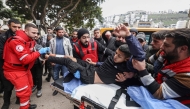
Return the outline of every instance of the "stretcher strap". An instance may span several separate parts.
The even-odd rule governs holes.
[[[126,96],[126,106],[141,107],[139,104],[134,101],[130,101],[130,97],[127,92],[126,94],[125,92]]]
[[[130,96],[127,94],[125,89],[123,88],[121,88],[117,90],[115,95],[112,99],[109,105],[108,109],[114,109],[115,106],[119,100],[119,99],[123,92],[126,96],[126,106],[130,106],[139,107],[141,106],[134,101],[130,101]]]
[[[124,93],[125,93],[125,89],[121,88],[117,90],[115,95],[112,99],[109,105],[108,109],[114,109],[114,108],[117,103],[119,99],[123,92]]]

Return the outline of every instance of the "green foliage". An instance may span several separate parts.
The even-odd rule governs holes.
[[[0,19],[5,18],[9,18],[13,17],[13,14],[11,10],[6,8],[3,6],[3,2],[1,0],[0,3]]]
[[[78,27],[83,26],[84,28],[88,28],[92,29],[95,25],[95,20],[97,19],[101,22],[103,21],[103,17],[101,15],[102,12],[100,7],[98,6],[97,5],[98,1],[94,1],[94,2],[90,0],[83,0],[77,8],[77,9],[72,12],[73,13],[68,14],[67,18],[63,19],[65,20],[63,21],[70,22],[66,24],[66,29],[67,27],[70,31],[71,30],[75,27]]]
[[[63,22],[68,29],[71,30],[78,27],[83,26],[85,21],[89,21],[88,22],[85,26],[92,28],[95,24],[95,19],[97,19],[100,21],[102,21],[102,12],[100,7],[99,6],[100,3],[104,2],[104,0],[7,0],[6,3],[11,9],[16,11],[22,18],[29,20],[40,20],[42,28],[43,27],[44,27],[48,24],[48,26],[56,27],[61,22]],[[51,23],[50,25],[49,23],[50,21]]]
[[[174,14],[170,13],[165,13],[167,14],[150,14],[148,15],[149,19],[151,19],[156,23],[160,22],[161,21],[165,24],[163,25],[169,26],[170,24],[174,24],[179,20],[187,20],[188,19],[188,15],[183,13],[172,13]]]

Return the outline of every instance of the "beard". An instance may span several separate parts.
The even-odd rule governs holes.
[[[166,53],[164,50],[165,55],[163,56],[166,60],[170,62],[173,61],[178,60],[179,59],[179,55],[178,54],[177,48],[176,47],[173,51]]]
[[[115,42],[115,46],[118,48],[120,45],[125,44],[126,44],[126,43],[119,41],[116,40]]]
[[[88,47],[89,43],[88,42],[82,43],[81,41],[82,46],[86,48]]]

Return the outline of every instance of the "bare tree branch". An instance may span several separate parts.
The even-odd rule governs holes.
[[[25,2],[29,10],[31,10],[30,6],[27,0],[25,0]]]
[[[49,0],[47,0],[44,7],[41,17],[40,21],[43,23],[41,24],[45,24],[45,17],[47,12],[46,9],[48,6]]]
[[[60,15],[62,11],[70,7],[71,5],[72,7],[73,0],[70,0],[70,4],[65,7],[61,8],[58,13],[58,17]]]
[[[27,0],[25,0],[25,2],[27,5],[29,10],[31,10],[31,12],[30,13],[33,19],[36,20],[36,17],[35,17],[33,12],[38,0],[35,0],[35,1],[31,9],[30,6],[30,5]]]
[[[61,15],[57,16],[57,20],[52,23],[52,25],[56,25],[54,26],[58,25],[58,24],[60,21],[62,19],[69,13],[73,11],[75,8],[76,10],[76,8],[80,2],[82,0],[78,0],[74,7],[66,13],[60,17],[60,16]]]
[[[35,8],[38,1],[39,0],[35,0],[34,4],[33,4],[31,9],[32,13],[31,12],[32,18],[33,16],[35,21],[36,19],[36,17],[34,15],[34,8]]]

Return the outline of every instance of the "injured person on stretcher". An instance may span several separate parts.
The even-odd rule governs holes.
[[[127,45],[125,44],[126,45],[121,45],[116,51],[115,55],[113,56],[108,57],[108,58],[100,67],[96,67],[93,65],[92,65],[85,61],[78,59],[73,58],[68,56],[60,57],[55,57],[47,55],[46,54],[46,59],[47,57],[48,61],[59,64],[64,65],[69,69],[67,70],[77,78],[80,78],[81,81],[86,84],[103,83],[108,84],[117,82],[116,81],[116,76],[118,73],[122,73],[124,75],[125,81],[127,78],[131,78],[135,75],[132,71],[131,72],[127,66],[126,68],[126,61],[131,62],[130,59],[131,54],[130,53]]]
[[[47,55],[45,56],[50,62],[59,64],[64,65],[69,69],[67,70],[77,78],[80,78],[81,81],[86,84],[103,83],[108,84],[115,83],[116,81],[116,76],[118,73],[122,73],[126,78],[130,78],[134,76],[137,71],[137,70],[133,68],[132,61],[132,59],[135,59],[139,61],[143,61],[145,58],[145,53],[136,37],[134,37],[126,27],[122,27],[121,25],[122,28],[115,31],[116,32],[122,37],[124,37],[127,43],[120,46],[116,51],[114,55],[108,57],[101,66],[97,67],[94,66],[85,61],[68,56],[58,57],[55,56],[57,55],[51,56],[54,54]]]

